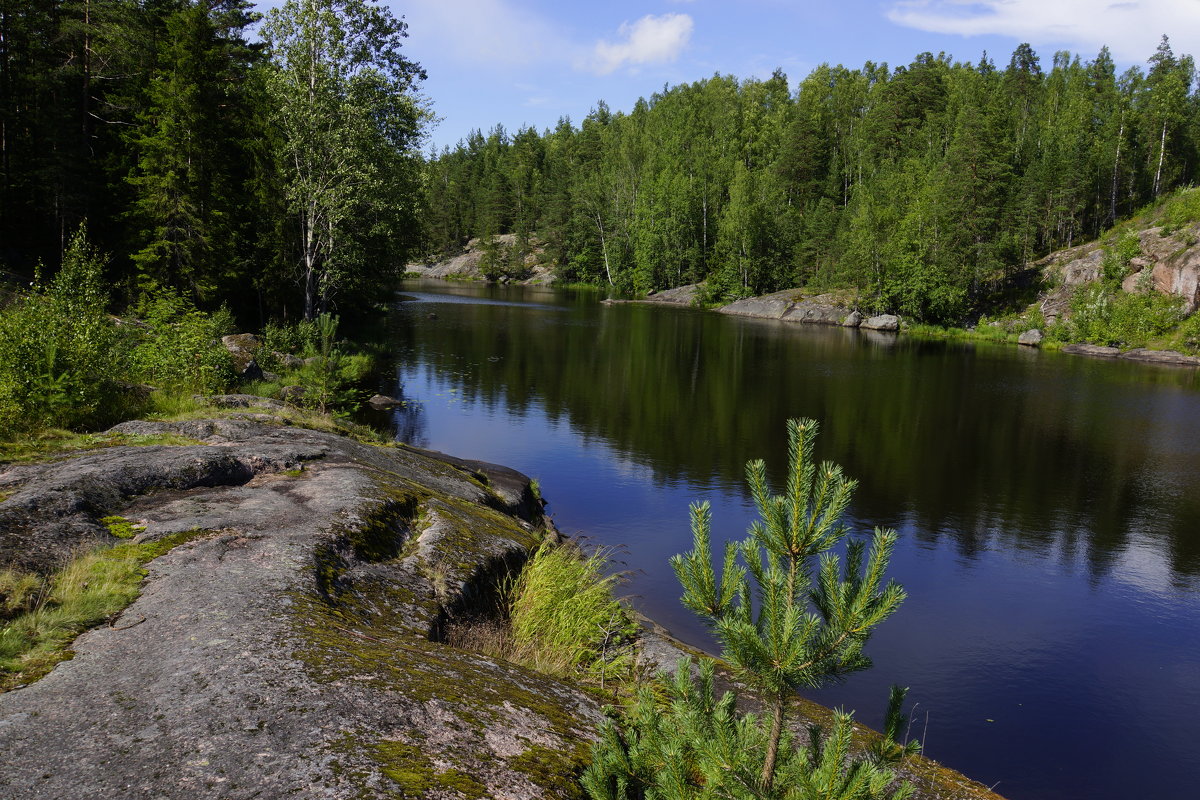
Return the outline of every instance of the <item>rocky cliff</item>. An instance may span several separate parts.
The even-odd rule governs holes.
[[[443,258],[410,263],[406,267],[407,272],[421,277],[468,280],[486,280],[484,263],[488,255],[488,246],[479,238],[472,238],[460,253]],[[533,285],[548,285],[554,280],[553,269],[543,261],[544,252],[536,240],[518,266],[507,265],[507,271],[524,274],[517,282]],[[509,233],[496,236],[492,241],[493,252],[510,258],[517,244],[517,235]]]
[[[1128,233],[1132,251],[1127,263],[1117,265],[1125,274],[1121,288],[1127,292],[1145,289],[1182,298],[1186,314],[1194,313],[1200,306],[1200,222],[1181,227],[1155,225]],[[1097,241],[1053,253],[1034,263],[1051,289],[1042,297],[1041,306],[1048,325],[1067,314],[1071,296],[1078,287],[1103,279],[1106,259],[1114,257],[1112,243]]]

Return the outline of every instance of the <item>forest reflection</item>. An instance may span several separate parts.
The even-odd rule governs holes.
[[[621,455],[649,468],[654,480],[739,485],[747,459],[763,457],[777,472],[785,460],[780,432],[787,416],[811,416],[823,422],[818,456],[840,462],[860,483],[852,513],[870,524],[911,527],[918,540],[931,545],[948,538],[964,560],[993,549],[1026,551],[1039,557],[1082,561],[1093,578],[1109,573],[1117,557],[1133,545],[1151,545],[1167,559],[1173,579],[1187,585],[1200,571],[1200,386],[1196,371],[1102,361],[995,346],[925,341],[880,334],[733,318],[685,309],[629,304],[601,306],[591,294],[544,293],[533,306],[507,301],[529,296],[498,288],[488,293],[489,302],[402,302],[389,330],[399,359],[451,376],[463,400],[514,416],[543,415],[551,422],[566,421],[582,438],[603,440]],[[420,444],[422,439],[422,408],[414,402],[394,415],[398,438]],[[451,287],[464,301],[481,293],[477,287]]]

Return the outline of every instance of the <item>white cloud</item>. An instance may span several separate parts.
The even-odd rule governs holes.
[[[690,41],[694,26],[693,19],[687,14],[668,13],[660,16],[647,15],[633,23],[623,23],[619,29],[620,41],[613,43],[603,40],[596,43],[591,64],[593,70],[600,75],[609,74],[624,65],[636,65],[671,62],[675,60]]]
[[[930,32],[968,36],[992,34],[1009,36],[1036,44],[1063,44],[1079,50],[1087,57],[1107,44],[1119,60],[1142,62],[1152,54],[1162,34],[1168,34],[1177,54],[1189,52],[1200,39],[1200,0],[901,0],[890,7],[886,16],[895,23]]]

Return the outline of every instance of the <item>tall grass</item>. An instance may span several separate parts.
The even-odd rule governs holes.
[[[6,570],[0,573],[0,661],[0,692],[39,678],[68,656],[67,648],[79,633],[104,622],[134,601],[140,593],[145,564],[193,536],[197,532],[187,532],[144,543],[126,543],[84,554],[48,578]]]
[[[521,571],[501,584],[499,613],[484,613],[459,619],[447,630],[446,641],[451,645],[508,660],[557,677],[569,677],[605,686],[607,680],[620,680],[632,675],[633,661],[632,639],[638,628],[625,608],[613,594],[622,578],[608,573],[606,553],[585,554],[577,545],[546,542],[535,551]]]
[[[546,673],[557,675],[578,674],[601,681],[628,673],[633,665],[629,640],[636,629],[626,610],[614,595],[620,576],[605,573],[608,560],[603,552],[586,555],[576,545],[544,543],[533,555],[522,571],[515,576],[507,593],[511,630],[512,649],[518,660]]]

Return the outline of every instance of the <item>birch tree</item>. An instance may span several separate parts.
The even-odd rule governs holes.
[[[367,279],[372,244],[398,245],[415,193],[404,191],[414,183],[422,123],[429,117],[414,89],[425,76],[420,67],[399,53],[407,25],[373,0],[290,0],[268,14],[262,33],[274,65],[268,85],[288,208],[295,221],[306,320],[326,310],[332,297],[344,288]],[[401,261],[393,251],[392,264]]]

